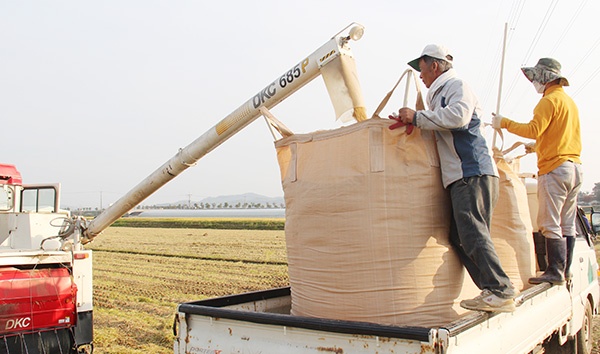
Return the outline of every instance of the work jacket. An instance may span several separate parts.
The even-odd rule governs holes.
[[[433,130],[435,135],[440,159],[443,184],[445,188],[457,180],[468,177],[489,175],[498,176],[497,168],[493,160],[491,152],[482,133],[481,111],[477,98],[465,82],[456,77],[454,69],[450,69],[438,77],[429,88],[427,99],[429,110],[417,111],[412,124],[424,130]]]
[[[553,85],[546,89],[542,98],[534,109],[533,119],[528,123],[518,123],[508,119],[502,119],[502,128],[506,128],[510,132],[519,136],[536,140],[536,152],[538,160],[538,175],[547,174],[566,161],[570,161],[581,164],[580,157],[582,146],[580,134],[580,123],[578,109],[575,103],[565,92],[561,85]]]

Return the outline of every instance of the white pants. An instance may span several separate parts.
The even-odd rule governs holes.
[[[582,170],[581,165],[567,161],[549,173],[538,176],[538,196],[539,208],[537,220],[540,230],[545,238],[559,239],[565,236],[576,236],[575,221],[577,210],[577,196],[582,183]]]

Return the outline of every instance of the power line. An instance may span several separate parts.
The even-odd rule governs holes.
[[[570,73],[569,76],[572,76],[579,68],[582,64],[591,54],[600,43],[600,36],[596,41],[590,48],[582,58],[575,66]]]
[[[573,97],[575,97],[600,73],[600,65],[588,78],[579,88],[573,95]]]
[[[553,0],[551,4],[550,4],[542,21],[526,54],[522,64],[523,65],[528,62],[544,31],[546,26],[548,23],[558,3],[558,0]]]
[[[553,0],[550,4],[546,12],[530,45],[522,62],[521,66],[524,66],[530,58],[533,53],[536,46],[542,36],[549,21],[558,3],[558,0]],[[508,102],[508,99],[512,94],[516,85],[519,76],[519,72],[516,72],[510,85],[506,97]],[[516,28],[516,26],[513,27]]]
[[[494,55],[492,63],[492,67],[495,70],[487,70],[487,76],[485,81],[485,94],[483,95],[482,102],[484,106],[487,105],[487,101],[492,93],[493,82],[494,84],[498,75],[498,70],[495,69],[499,67],[499,63],[500,59],[498,55]],[[502,53],[502,44],[499,42],[497,51],[498,50]]]
[[[509,25],[509,36],[507,40],[507,48],[511,41],[514,29],[517,25],[520,19],[524,6],[526,0],[513,1],[511,9],[509,13],[507,22]],[[496,87],[495,84],[499,76],[499,70],[489,70],[485,82],[485,92],[482,101],[482,105],[486,106],[494,88]],[[492,68],[500,68],[500,62],[503,49],[502,39],[497,45],[496,53],[500,52],[500,56],[495,55],[492,64]],[[490,46],[491,42],[487,44]]]
[[[599,37],[572,70],[568,76],[573,76],[577,72],[579,68],[592,53],[600,44],[600,37]],[[573,97],[577,96],[600,72],[600,66],[598,66],[596,70],[592,73],[573,95]]]
[[[583,0],[571,18],[566,28],[562,33],[561,37],[558,39],[553,48],[550,52],[551,57],[562,42],[574,23],[576,19],[587,2],[589,0]]]
[[[516,28],[519,22],[525,4],[525,0],[524,0],[517,2],[517,6],[516,4],[517,9],[514,13],[514,16],[517,18],[513,20],[512,21],[509,14],[509,18],[508,23],[511,24],[512,22],[512,28]],[[510,41],[507,42],[510,43]],[[520,4],[520,8],[519,6]]]

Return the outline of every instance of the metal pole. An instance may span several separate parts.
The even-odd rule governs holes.
[[[506,44],[507,38],[508,23],[505,23],[504,30],[504,34],[502,54],[500,71],[499,86],[498,91],[497,104],[495,113],[498,114],[500,109],[503,80],[503,76],[505,59]],[[492,146],[495,147],[496,145],[496,138],[498,133],[497,130],[494,130],[493,141]]]
[[[503,76],[505,60],[506,45],[507,37],[508,24],[506,23],[505,22],[503,45],[501,62],[500,73],[499,83],[498,94],[496,110],[496,114],[499,114],[501,99],[503,80]]]

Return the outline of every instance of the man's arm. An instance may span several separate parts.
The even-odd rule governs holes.
[[[463,86],[462,82],[458,80],[447,85],[452,85],[439,94],[445,94],[439,99],[439,108],[432,110],[425,110],[415,111],[408,108],[401,108],[399,114],[404,123],[410,123],[422,129],[429,130],[445,130],[466,129],[471,119],[476,103],[476,99],[472,92]]]
[[[522,137],[531,139],[535,139],[545,131],[548,126],[553,110],[552,104],[549,101],[542,99],[534,109],[534,115],[532,120],[527,123],[518,123],[507,118],[503,118],[501,122],[501,127],[507,129],[509,132]]]

